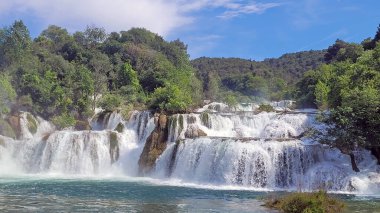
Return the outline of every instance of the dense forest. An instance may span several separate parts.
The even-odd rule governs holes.
[[[321,65],[324,61],[325,50],[320,51],[306,51],[302,52],[285,54],[279,58],[272,58],[261,61],[256,61],[237,58],[211,58],[203,57],[190,61],[196,70],[199,77],[202,81],[206,97],[210,99],[219,99],[214,85],[217,84],[223,89],[235,92],[235,96],[241,96],[252,97],[252,96],[275,100],[279,100],[285,98],[291,98],[295,88],[295,83],[300,80],[305,72],[309,70],[314,69]]]
[[[190,111],[201,104],[203,99],[222,101],[231,104],[261,100],[279,100],[289,98],[296,99],[299,107],[314,107],[326,112],[321,117],[328,127],[327,132],[316,134],[319,141],[339,147],[344,153],[352,155],[358,145],[369,149],[380,157],[379,143],[380,139],[380,82],[380,27],[373,38],[366,39],[360,44],[346,42],[339,39],[326,50],[286,54],[277,59],[267,59],[260,62],[235,58],[200,58],[190,61],[186,45],[179,40],[165,41],[161,36],[140,28],[133,28],[127,31],[106,33],[103,28],[88,27],[82,32],[69,33],[66,29],[52,25],[42,31],[38,37],[32,39],[27,28],[22,21],[15,21],[13,25],[0,29],[0,99],[1,131],[6,116],[21,110],[29,111],[52,121],[59,128],[74,126],[87,120],[98,106],[108,111],[118,109],[126,113],[133,109],[148,109],[170,113]]]
[[[65,127],[74,125],[77,120],[85,121],[99,105],[105,110],[122,109],[144,109],[163,110],[169,112],[185,111],[200,104],[202,97],[201,82],[197,79],[193,68],[190,63],[186,45],[178,40],[167,42],[161,37],[144,29],[134,28],[127,31],[115,32],[107,34],[103,28],[89,27],[83,32],[76,32],[70,35],[67,30],[57,26],[51,25],[32,41],[27,28],[22,21],[16,21],[13,25],[0,30],[0,38],[1,106],[0,111],[3,115],[11,111],[26,110],[52,120],[57,126]]]

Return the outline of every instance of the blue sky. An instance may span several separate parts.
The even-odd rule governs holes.
[[[215,57],[238,57],[256,60],[272,57],[278,57],[285,53],[314,49],[325,49],[338,38],[351,42],[359,42],[368,37],[373,37],[380,22],[380,1],[376,0],[265,0],[257,1],[237,0],[96,0],[0,0],[0,25],[7,26],[17,19],[22,19],[29,28],[33,37],[37,35],[51,23],[66,28],[71,32],[82,30],[88,25],[104,27],[108,32],[126,30],[132,27],[144,27],[163,36],[169,40],[178,38],[188,44],[188,49],[191,59],[202,56]]]

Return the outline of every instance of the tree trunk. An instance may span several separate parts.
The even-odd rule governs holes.
[[[354,154],[352,152],[349,154],[351,161],[352,169],[356,172],[360,172],[359,168],[358,168],[356,163]]]

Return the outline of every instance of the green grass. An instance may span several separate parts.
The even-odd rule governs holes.
[[[324,191],[318,191],[316,192],[298,192],[292,193],[276,198],[268,198],[265,203],[266,207],[272,208],[284,213],[336,213],[343,212],[345,205],[342,201],[332,197]]]

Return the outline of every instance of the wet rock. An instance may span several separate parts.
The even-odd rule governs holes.
[[[14,133],[14,134],[15,137],[12,138],[19,138],[21,136],[21,132],[20,117],[17,115],[13,115],[11,116],[7,118],[9,119],[7,119],[10,126]]]
[[[209,128],[212,128],[211,121],[209,115],[210,117],[209,113],[205,112],[203,112],[200,116],[201,121],[202,125],[203,125]]]
[[[125,127],[124,126],[122,123],[119,123],[115,129],[115,131],[120,132],[118,133],[122,133],[123,132]]]
[[[194,138],[198,137],[207,136],[207,134],[196,125],[189,125],[185,133],[185,137],[188,138]]]
[[[86,130],[91,130],[91,127],[88,121],[78,120],[77,120],[75,124],[75,130],[81,131]]]
[[[155,120],[156,126],[150,136],[148,137],[138,163],[139,165],[139,172],[141,175],[145,175],[151,172],[155,167],[155,163],[158,158],[164,151],[166,149],[168,137],[168,119],[166,115],[162,114],[159,115],[155,114]]]
[[[110,142],[110,146],[109,151],[111,159],[111,163],[112,163],[116,162],[119,158],[120,154],[119,144],[118,142],[117,133],[115,132],[110,132],[109,140]]]

